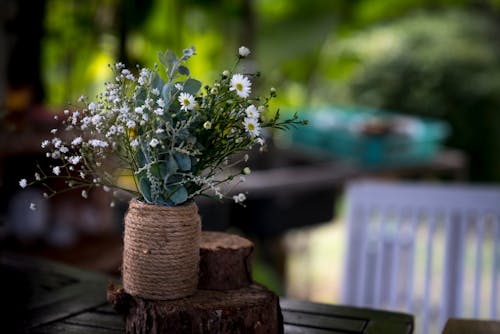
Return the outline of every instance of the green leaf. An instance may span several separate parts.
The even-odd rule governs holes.
[[[187,200],[188,196],[188,193],[185,187],[183,186],[178,186],[178,187],[175,191],[169,198],[175,205],[178,205],[183,203]]]
[[[150,203],[152,202],[151,193],[151,186],[149,181],[145,175],[139,177],[139,190],[142,195],[147,202]]]
[[[158,54],[158,58],[160,62],[166,69],[170,69],[173,64],[177,61],[177,57],[175,53],[170,50],[168,50],[164,53],[160,52]]]
[[[181,171],[190,171],[191,167],[191,161],[190,156],[185,154],[179,153],[174,153],[174,156],[177,163]]]
[[[156,73],[155,72],[152,83],[152,87],[158,89],[159,91],[163,91],[162,90],[164,83],[163,79]]]
[[[167,175],[172,175],[176,173],[179,167],[176,161],[173,156],[170,155],[167,161],[166,162]]]
[[[143,87],[142,86],[138,92],[137,91],[136,98],[136,106],[140,106],[144,105],[144,103],[147,97],[147,92],[145,88]]]
[[[202,85],[201,82],[195,79],[190,78],[185,81],[183,91],[184,91],[192,95],[196,95],[197,93],[200,89]]]
[[[165,103],[167,106],[170,102],[170,97],[171,87],[172,87],[170,83],[166,83],[163,87],[161,91],[162,97],[165,102]]]
[[[182,65],[180,66],[179,66],[177,70],[179,73],[179,74],[188,76],[190,75],[190,71],[188,67]]]

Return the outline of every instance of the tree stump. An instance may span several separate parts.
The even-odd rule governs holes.
[[[130,295],[121,287],[116,287],[111,284],[108,288],[107,295],[108,300],[119,314],[124,315],[126,324],[126,333],[150,333],[154,334],[167,333],[216,333],[220,334],[231,333],[283,333],[283,321],[278,296],[261,285],[252,283],[252,260],[253,245],[250,241],[235,235],[218,232],[202,232],[200,252],[200,264],[198,289],[194,295],[185,298],[173,300],[150,300]]]
[[[202,232],[200,251],[199,276],[198,289],[213,290],[222,290],[237,289],[246,287],[252,283],[252,261],[253,243],[246,239],[238,236],[219,232]]]
[[[126,326],[126,333],[134,334],[187,333],[216,333],[220,334],[233,333],[273,333],[283,333],[283,322],[278,297],[266,288],[257,284],[252,284],[244,288],[223,291],[217,290],[199,290],[192,296],[176,300],[160,301],[154,301],[128,295],[122,288],[109,287],[107,296],[109,301],[117,311],[125,316]]]

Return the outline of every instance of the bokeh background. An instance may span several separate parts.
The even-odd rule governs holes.
[[[0,84],[1,140],[0,144],[1,230],[2,247],[46,256],[95,270],[118,273],[121,241],[120,208],[111,210],[104,205],[103,194],[94,194],[88,202],[71,196],[56,200],[40,210],[38,216],[27,219],[21,205],[29,198],[40,194],[20,192],[17,181],[33,172],[33,161],[43,159],[38,144],[53,124],[53,116],[81,95],[94,96],[110,76],[107,65],[120,60],[132,67],[137,64],[151,66],[156,62],[157,52],[169,49],[179,52],[193,44],[199,54],[189,62],[192,74],[203,82],[211,81],[232,64],[238,47],[244,45],[253,50],[245,65],[262,74],[255,86],[256,91],[276,87],[279,95],[271,107],[299,111],[306,118],[324,105],[378,108],[421,117],[431,117],[449,124],[451,131],[443,145],[461,150],[470,160],[465,178],[470,182],[500,183],[500,0],[294,0],[37,0],[0,0]],[[341,220],[343,205],[342,196],[325,197],[332,202],[330,217],[316,226],[297,226],[269,234],[234,226],[224,226],[249,235],[258,242],[255,273],[258,279],[282,295],[332,302],[337,301],[344,239]],[[256,203],[270,210],[268,200]],[[222,214],[210,212],[216,218]]]

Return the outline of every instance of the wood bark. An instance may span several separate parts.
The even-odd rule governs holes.
[[[126,333],[134,334],[187,333],[216,333],[220,334],[231,333],[268,334],[283,333],[283,322],[278,297],[263,286],[256,284],[252,284],[244,288],[223,291],[217,290],[199,290],[192,296],[176,300],[162,301],[154,301],[128,295],[121,287],[110,286],[107,293],[108,301],[114,306],[115,310],[125,316],[126,328]]]
[[[220,232],[208,232],[204,231],[201,238],[198,289],[213,290],[222,290],[237,289],[246,287],[252,283],[252,255],[254,246],[252,242],[239,236]]]

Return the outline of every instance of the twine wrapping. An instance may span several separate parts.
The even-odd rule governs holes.
[[[198,279],[199,252],[201,232],[201,220],[198,214],[198,209],[195,203],[176,207],[169,207],[142,203],[134,199],[130,203],[125,218],[125,225],[123,263],[123,283],[125,291],[130,294],[148,299],[162,300],[182,298],[193,294],[196,290]]]

